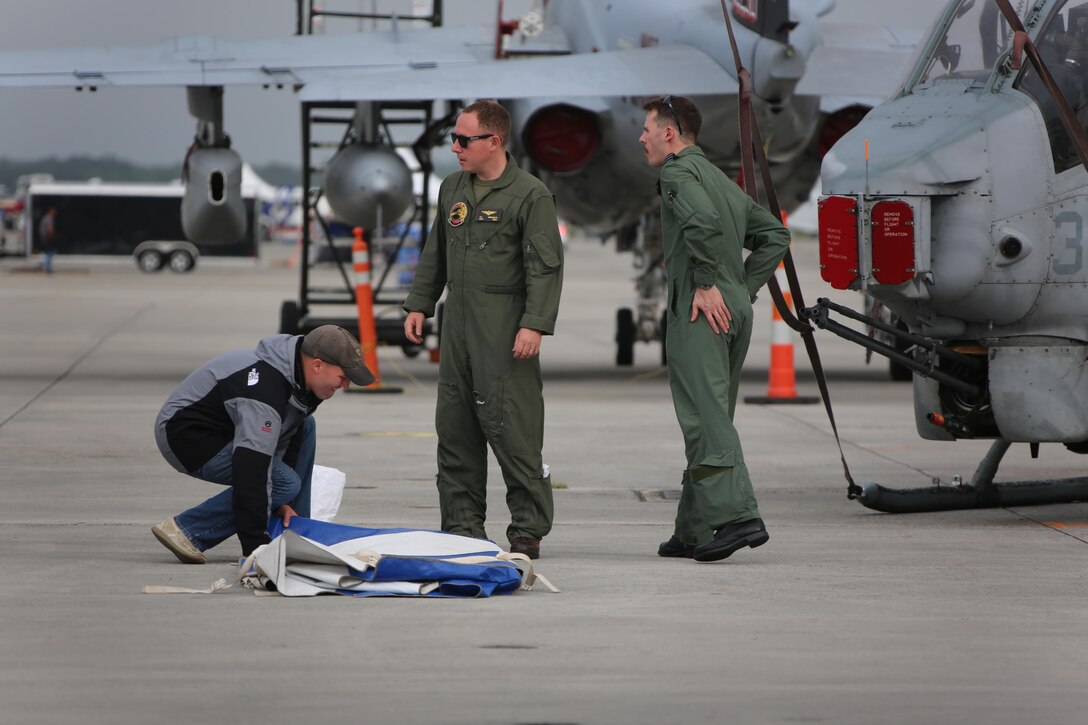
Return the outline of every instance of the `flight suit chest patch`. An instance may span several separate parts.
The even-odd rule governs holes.
[[[480,222],[496,223],[500,222],[503,216],[503,209],[480,209],[476,217],[475,221]]]
[[[463,202],[457,202],[450,209],[448,220],[450,226],[457,227],[464,223],[468,216],[468,206]]]

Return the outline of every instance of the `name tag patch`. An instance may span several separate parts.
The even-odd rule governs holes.
[[[496,223],[500,221],[503,215],[503,209],[480,209],[476,218],[476,222],[489,222]]]

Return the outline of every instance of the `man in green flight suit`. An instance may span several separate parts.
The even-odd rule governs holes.
[[[485,539],[487,444],[494,451],[504,477],[511,520],[507,533],[511,551],[538,558],[541,539],[550,532],[553,518],[552,484],[542,465],[544,410],[539,359],[542,336],[553,334],[561,294],[563,253],[553,196],[543,183],[517,166],[505,149],[512,125],[504,107],[493,101],[479,101],[463,109],[455,124],[452,149],[462,168],[445,179],[439,191],[438,213],[423,250],[406,303],[405,336],[414,343],[421,344],[424,319],[432,315],[444,290],[448,290],[442,322],[436,425],[438,437],[438,484],[442,530]]]
[[[760,546],[770,538],[760,515],[733,420],[741,370],[752,333],[752,302],[788,250],[790,235],[777,218],[754,202],[695,146],[702,120],[699,110],[689,98],[667,95],[644,104],[647,115],[640,140],[650,165],[659,168],[662,229],[668,291],[666,358],[675,411],[684,436],[687,462],[673,536],[659,546],[658,555],[708,561],[722,560],[741,548]],[[743,259],[742,247],[752,252]]]

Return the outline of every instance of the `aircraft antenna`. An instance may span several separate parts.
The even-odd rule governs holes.
[[[864,191],[865,197],[869,197],[869,139],[865,139],[864,146],[864,159],[865,163],[864,170],[865,168],[864,175],[865,182]]]

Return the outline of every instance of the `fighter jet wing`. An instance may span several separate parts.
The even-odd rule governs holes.
[[[449,98],[599,95],[651,95],[664,89],[687,94],[737,92],[737,83],[707,55],[687,45],[506,60],[494,60],[494,28],[473,26],[384,31],[345,35],[296,36],[274,39],[234,41],[208,36],[182,36],[149,46],[93,48],[54,51],[0,53],[0,87],[50,87],[278,85],[303,88],[303,100],[332,100]]]
[[[420,98],[451,99],[487,96],[501,98],[603,96],[646,96],[668,91],[687,95],[736,93],[739,85],[722,67],[701,51],[685,44],[594,53],[460,64],[453,64],[332,74],[327,78],[308,83],[299,94],[303,101],[327,101],[368,99],[405,100]]]
[[[815,49],[807,64],[805,72],[795,91],[798,95],[821,96],[821,110],[831,112],[850,105],[859,104],[875,106],[896,90],[908,68],[909,62],[921,38],[921,33],[880,26],[821,22],[824,43]]]
[[[437,64],[479,62],[493,53],[494,37],[487,34],[484,27],[467,27],[385,31],[342,35],[312,35],[236,41],[210,36],[180,36],[147,46],[120,46],[27,52],[0,53],[0,86],[162,86],[259,85],[271,83],[304,84],[316,73],[325,74],[348,70],[429,66]]]

